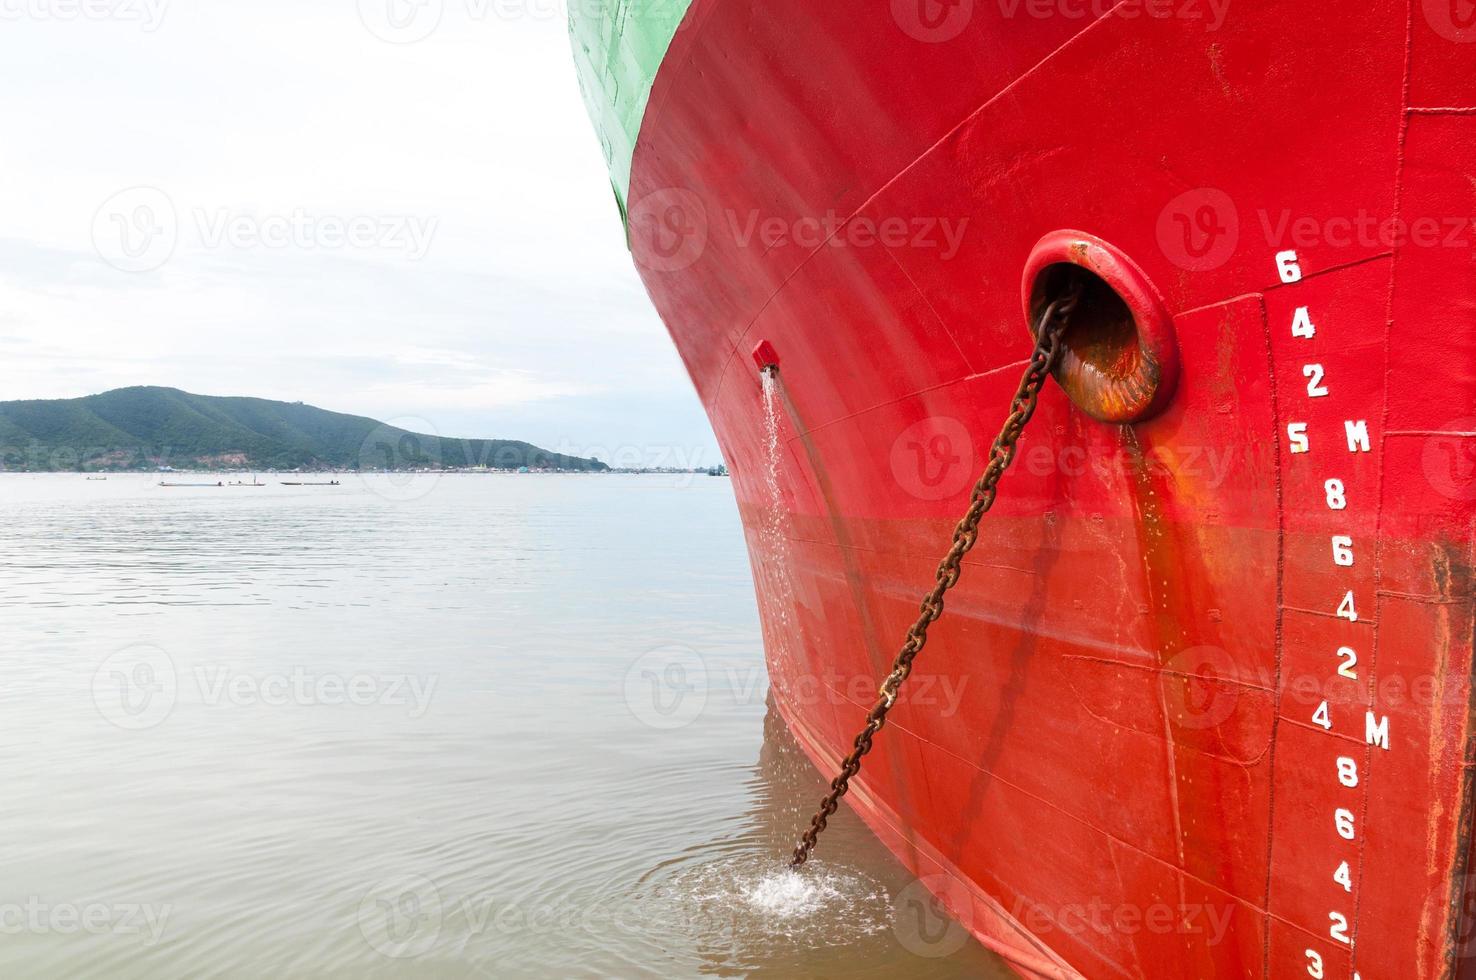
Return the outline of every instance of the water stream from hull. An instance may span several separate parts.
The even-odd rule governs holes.
[[[790,646],[795,627],[794,613],[796,597],[791,571],[792,557],[789,545],[789,521],[781,479],[783,452],[781,433],[782,410],[778,370],[772,369],[761,372],[764,415],[764,479],[766,495],[759,529],[760,547],[764,560],[754,568],[760,587],[760,598],[767,613],[764,619],[765,642],[771,657],[785,668],[793,666],[792,659],[797,654]],[[769,672],[776,685],[782,685],[785,678],[797,675],[791,668]],[[788,693],[781,687],[776,691],[782,698]]]
[[[866,932],[874,919],[883,929],[891,906],[885,890],[846,870],[822,867],[791,870],[784,861],[757,861],[750,857],[692,869],[685,886],[698,908],[724,907],[740,911],[766,932],[784,934],[814,917],[844,915]],[[762,599],[769,614],[765,624],[765,637],[771,656],[786,664],[796,653],[791,644],[794,636],[796,595],[791,574],[790,523],[781,480],[783,459],[782,422],[783,414],[779,372],[771,368],[761,372],[764,418],[764,471],[765,497],[759,537],[764,560],[756,570],[762,585]],[[787,668],[770,673],[782,679],[798,675],[794,670]]]

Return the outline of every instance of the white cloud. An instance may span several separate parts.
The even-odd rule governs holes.
[[[0,102],[0,322],[0,397],[63,397],[130,384],[165,384],[196,391],[286,398],[379,417],[414,414],[464,434],[617,445],[668,441],[713,454],[711,434],[686,376],[632,269],[600,154],[577,91],[563,20],[547,0],[520,3],[426,0],[444,10],[437,29],[417,44],[387,44],[365,27],[357,7],[394,0],[173,0],[152,32],[125,18],[63,20],[29,13],[0,23],[0,81],[13,96]],[[158,190],[169,208],[149,207],[150,230],[174,223],[167,253],[142,252],[144,271],[122,272],[98,256],[125,243],[104,203],[133,186]],[[423,231],[423,257],[403,245],[406,227]],[[116,0],[121,12],[145,0]]]

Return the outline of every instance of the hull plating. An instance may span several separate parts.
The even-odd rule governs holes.
[[[1472,519],[1476,509],[1476,291],[1470,222],[1476,203],[1476,38],[1443,3],[1376,0],[1329,9],[1303,2],[1176,3],[1172,17],[1148,16],[1141,5],[886,4],[695,2],[656,76],[631,166],[631,248],[724,445],[747,526],[776,701],[817,765],[830,770],[858,727],[948,540],[1029,350],[1019,303],[1021,270],[1041,236],[1062,228],[1086,230],[1130,255],[1162,296],[1178,343],[1180,379],[1164,412],[1130,428],[1093,421],[1050,385],[959,586],[851,799],[878,834],[979,936],[1033,975],[1432,978],[1459,970],[1471,803]],[[763,340],[780,358],[777,499],[768,479],[761,384],[748,353]]]

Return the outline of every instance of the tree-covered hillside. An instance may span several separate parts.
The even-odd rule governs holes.
[[[212,467],[274,469],[320,468],[365,470],[487,466],[496,469],[539,468],[588,471],[608,469],[600,461],[557,454],[521,441],[452,439],[401,430],[368,418],[332,412],[306,405],[253,398],[201,396],[170,388],[130,387],[76,399],[0,401],[0,468],[7,470],[99,470]]]

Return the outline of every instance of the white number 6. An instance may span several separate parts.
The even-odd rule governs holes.
[[[1276,253],[1275,260],[1280,278],[1283,283],[1294,283],[1301,280],[1302,272],[1299,264],[1297,252],[1293,249]]]

